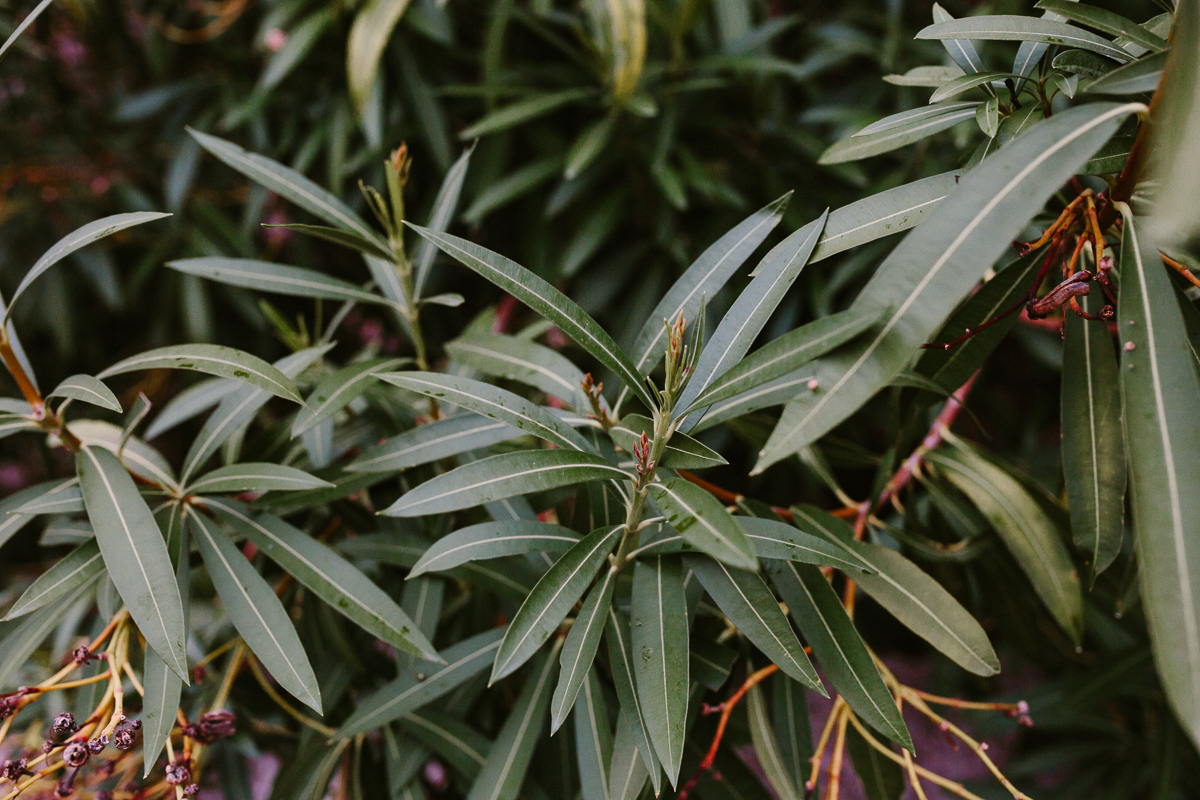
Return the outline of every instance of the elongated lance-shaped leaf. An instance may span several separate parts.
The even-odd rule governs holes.
[[[249,152],[231,142],[189,128],[188,133],[206,150],[223,162],[271,191],[282,196],[329,223],[374,240],[382,247],[387,247],[386,241],[342,201],[299,173],[269,158]]]
[[[80,545],[41,574],[17,600],[3,620],[10,620],[35,611],[69,593],[82,584],[91,582],[105,569],[97,542],[92,540]]]
[[[21,35],[51,4],[54,0],[42,0],[38,4],[15,28],[9,36],[0,47],[0,59],[7,52]]]
[[[1194,134],[1200,125],[1200,56],[1190,44],[1200,39],[1200,10],[1194,3],[1182,3],[1175,9],[1171,37],[1173,43],[1164,70],[1165,79],[1160,90],[1162,102],[1155,104],[1155,167],[1153,173],[1161,183],[1159,197],[1170,200],[1157,204],[1152,230],[1159,246],[1175,246],[1194,241],[1200,226],[1188,209],[1200,204],[1200,179],[1194,167]]]
[[[69,485],[65,485],[30,500],[12,510],[12,514],[33,516],[51,514],[67,514],[80,512],[85,510],[82,491],[76,480]]]
[[[799,800],[800,796],[793,781],[768,715],[765,691],[761,685],[756,685],[748,691],[745,699],[752,746],[758,761],[768,781],[779,800]]]
[[[403,363],[403,359],[372,359],[349,365],[322,378],[307,398],[292,427],[292,436],[299,436],[315,427],[320,423],[331,418],[359,396],[378,379],[380,373],[393,369]]]
[[[352,24],[346,50],[346,71],[351,96],[357,109],[362,113],[367,105],[378,74],[380,61],[389,40],[408,5],[408,0],[371,0],[359,8]]]
[[[909,119],[904,122],[877,132],[862,132],[839,140],[822,153],[817,163],[836,164],[853,161],[888,152],[913,143],[945,130],[974,117],[978,104],[948,103],[937,107],[937,111],[916,119]]]
[[[878,310],[861,311],[854,308],[811,322],[776,338],[758,350],[735,363],[722,375],[715,380],[685,408],[698,408],[708,406],[743,395],[770,382],[791,374],[808,363],[853,339],[877,323],[883,314]]]
[[[597,322],[566,296],[543,279],[513,261],[463,239],[409,224],[418,234],[467,267],[510,294],[559,327],[566,335],[617,375],[649,408],[655,408],[655,403],[644,383],[642,373]]]
[[[590,672],[607,621],[617,577],[616,568],[609,568],[589,591],[564,642],[560,658],[560,675],[551,704],[551,734],[553,735],[563,723],[572,707],[576,705],[576,697]]]
[[[486,447],[526,435],[521,430],[499,421],[472,413],[464,413],[416,427],[369,449],[344,468],[350,472],[393,472]]]
[[[675,432],[669,439],[664,449],[659,466],[675,469],[696,469],[722,465],[728,463],[721,455],[686,434]],[[654,422],[650,418],[635,414],[626,414],[608,432],[614,443],[631,455],[634,451],[634,445],[640,442],[641,435],[654,436]]]
[[[639,750],[639,740],[640,724],[635,715],[622,708],[618,716],[613,743],[613,749],[607,777],[610,800],[635,800],[640,797],[648,779],[649,775]]]
[[[390,304],[387,298],[365,290],[351,283],[314,270],[251,259],[216,257],[200,257],[168,261],[166,266],[177,271],[225,284],[283,295],[376,304]]]
[[[586,88],[575,88],[556,92],[542,93],[516,102],[492,112],[459,133],[460,139],[467,141],[507,129],[545,114],[564,105],[592,96],[593,90]]]
[[[689,267],[663,297],[640,329],[633,348],[634,367],[640,372],[651,372],[667,349],[667,332],[663,324],[664,320],[672,322],[680,315],[690,321],[695,318],[702,304],[707,305],[778,224],[790,199],[789,193],[754,213],[708,247]],[[615,407],[620,408],[628,391],[622,390]]]
[[[332,227],[299,223],[269,224],[264,223],[262,227],[270,229],[277,228],[304,234],[350,248],[378,259],[390,259],[394,256],[390,251],[382,247],[373,240],[354,232]],[[380,302],[382,298],[377,297],[371,302]]]
[[[438,653],[444,665],[415,664],[402,668],[398,677],[364,699],[334,736],[339,739],[347,739],[389,723],[443,696],[491,666],[505,629],[499,628],[478,634]]]
[[[486,762],[486,757],[492,742],[467,723],[446,714],[427,709],[408,713],[400,719],[401,728],[413,739],[427,747],[442,758],[469,780],[474,780]]]
[[[153,369],[182,369],[199,371],[220,377],[232,378],[265,390],[275,395],[301,403],[301,398],[292,380],[277,368],[257,357],[239,350],[222,346],[206,344],[187,344],[164,347],[145,352],[120,361],[100,373],[97,377],[104,378],[133,371]]]
[[[735,419],[760,409],[786,404],[795,398],[798,392],[807,390],[816,376],[818,363],[804,365],[798,369],[750,390],[735,395],[729,399],[716,401],[709,408],[701,422],[693,432],[698,432],[715,426],[730,419]]]
[[[558,671],[556,646],[551,652],[536,659],[531,668],[511,713],[498,734],[488,754],[487,761],[468,793],[467,800],[517,800],[543,729],[550,701],[554,678]]]
[[[931,99],[930,105],[914,108],[891,115],[866,126],[852,135],[852,137],[861,137],[902,128],[910,128],[926,121],[954,112],[969,110],[974,111],[981,101],[961,101],[950,103],[939,103]],[[992,73],[962,75],[945,85],[953,87],[967,81],[968,86],[976,86],[980,80]]]
[[[403,495],[391,506],[379,513],[388,516],[420,516],[464,509],[520,494],[535,492],[588,481],[613,479],[628,480],[630,476],[598,456],[571,450],[528,450],[497,455],[463,465],[448,473],[435,477]]]
[[[1083,607],[1082,588],[1074,565],[1054,523],[1031,495],[1008,472],[986,459],[958,439],[949,439],[956,447],[927,454],[927,461],[943,472],[982,511],[1032,583],[1034,589],[1054,618],[1077,645],[1081,642],[1083,633]]]
[[[1168,42],[1140,25],[1114,12],[1091,5],[1067,0],[1040,0],[1034,7],[1055,12],[1060,16],[1082,25],[1116,37],[1122,37],[1127,41],[1138,45],[1152,52],[1160,52],[1168,49]]]
[[[1109,40],[1063,22],[1042,18],[1011,15],[995,15],[952,19],[929,26],[917,33],[915,39],[958,40],[965,39],[1015,41],[1030,41],[1088,50],[1123,63],[1131,60],[1131,54],[1112,44]]]
[[[632,656],[639,700],[651,742],[672,786],[677,783],[682,758],[687,715],[689,678],[688,615],[683,582],[683,569],[678,556],[658,556],[638,561],[635,568],[632,602]]]
[[[563,355],[549,348],[518,337],[474,333],[446,344],[446,351],[454,361],[488,375],[517,381],[535,387],[548,394],[574,404],[580,394],[584,373]]]
[[[614,684],[623,715],[627,715],[631,723],[631,734],[636,743],[636,748],[640,754],[643,768],[651,777],[656,796],[661,791],[661,775],[660,764],[651,739],[647,717],[637,690],[630,625],[621,611],[612,605],[608,612],[605,631]]]
[[[106,568],[131,616],[149,645],[184,682],[188,681],[185,648],[186,635],[182,603],[170,557],[157,523],[129,474],[113,454],[99,447],[84,445],[76,455],[76,466],[85,503]]]
[[[428,230],[439,233],[446,231],[455,215],[471,157],[474,149],[473,144],[464,151],[447,172],[432,206],[431,214],[426,226]],[[438,249],[429,242],[423,239],[417,246],[413,257],[414,281],[414,296],[419,299],[423,294],[423,289]]]
[[[817,536],[805,533],[793,526],[776,519],[739,516],[737,520],[751,542],[760,558],[768,558],[815,565],[835,567],[851,575],[871,571],[870,565],[860,557]]]
[[[1185,327],[1154,241],[1125,205],[1121,207],[1124,223],[1121,257],[1122,284],[1117,317],[1121,348],[1122,421],[1129,460],[1133,533],[1143,580],[1139,580],[1154,657],[1169,703],[1193,742],[1200,742],[1200,605],[1196,576],[1200,574],[1200,545],[1195,536],[1196,520],[1200,518],[1200,493],[1195,491],[1200,472],[1200,382],[1188,351]]]
[[[252,421],[261,409],[271,399],[272,393],[251,385],[241,385],[223,399],[196,436],[184,461],[181,472],[184,482],[199,467],[223,444]],[[334,345],[330,343],[293,353],[275,362],[274,366],[289,378],[294,378],[306,369]]]
[[[976,88],[1017,76],[1004,72],[986,72],[970,75],[963,75],[941,86],[931,95],[929,103],[934,104]]]
[[[772,685],[772,721],[780,753],[793,785],[798,787],[806,785],[811,771],[810,759],[813,753],[812,733],[809,720],[808,706],[803,686],[779,672],[770,678]]]
[[[854,412],[906,367],[918,347],[936,331],[955,304],[1009,246],[1031,216],[1115,131],[1122,120],[1142,106],[1098,103],[1070,109],[1038,124],[964,176],[953,193],[930,220],[908,235],[883,263],[855,301],[855,309],[887,309],[880,329],[859,343],[821,361],[817,370],[818,391],[802,394],[789,404],[762,452],[754,474],[811,443]]]
[[[511,392],[481,381],[459,376],[422,372],[407,373],[380,373],[378,377],[388,383],[429,397],[437,401],[450,403],[514,427],[560,446],[579,451],[595,451],[585,438],[546,410]]]
[[[35,516],[15,513],[16,509],[41,497],[56,491],[71,491],[77,489],[77,479],[61,479],[41,483],[17,491],[0,502],[0,547],[4,544],[24,527]]]
[[[704,556],[690,555],[684,557],[684,562],[728,619],[761,651],[787,675],[811,688],[823,696],[827,694],[803,647],[766,584],[758,574],[732,568]]]
[[[170,214],[158,212],[132,212],[109,216],[86,224],[61,239],[45,252],[22,279],[10,299],[1,324],[7,325],[8,321],[16,302],[32,283],[52,266],[79,249],[119,231],[147,222],[170,216]]]
[[[322,713],[320,689],[307,655],[286,611],[272,589],[239,550],[222,528],[199,512],[189,509],[187,517],[191,532],[203,559],[211,580],[236,629],[248,646],[280,685],[297,699],[318,713]]]
[[[269,514],[251,515],[243,505],[232,501],[209,499],[204,504],[252,542],[267,556],[332,607],[378,638],[402,650],[436,662],[438,657],[435,650],[417,626],[391,598],[355,567],[326,545],[282,520]]]
[[[999,673],[1000,664],[986,634],[973,617],[936,581],[907,559],[886,547],[855,542],[852,527],[844,521],[813,507],[801,506],[792,508],[796,525],[862,557],[872,567],[872,574],[855,575],[855,583],[903,624],[965,669],[975,674],[989,676]]]
[[[498,650],[489,683],[502,679],[516,670],[538,650],[558,627],[569,611],[582,596],[613,549],[624,529],[621,525],[598,529],[582,539],[558,559],[539,581],[515,615]]]
[[[12,622],[3,630],[7,633],[0,641],[0,689],[13,688],[14,680],[31,655],[55,628],[69,611],[92,591],[99,574],[90,581],[85,582],[63,597],[28,616],[18,623]]]
[[[984,71],[984,64],[973,43],[968,39],[951,39],[944,42],[944,46],[954,62],[966,73],[978,73]],[[941,23],[955,19],[939,4],[935,2],[932,8],[932,13],[935,23]]]
[[[829,214],[827,209],[818,219],[797,230],[769,252],[750,283],[734,302],[703,349],[694,371],[677,404],[681,408],[688,408],[699,394],[713,382],[742,360],[810,258],[823,231]],[[702,414],[693,412],[679,423],[678,430],[686,433],[696,426]]]
[[[179,485],[169,462],[155,449],[136,437],[128,435],[121,427],[104,421],[83,419],[69,423],[69,430],[84,444],[100,447],[118,455],[127,470],[138,476],[157,482],[168,488],[177,489]]]
[[[669,524],[690,544],[719,560],[736,567],[753,571],[759,568],[754,548],[736,520],[715,497],[700,487],[677,476],[648,486],[648,494],[663,511]]]
[[[613,734],[601,685],[595,669],[589,669],[574,705],[574,725],[577,760],[583,800],[610,800],[608,774],[613,752]],[[562,681],[560,669],[560,686]]]
[[[321,488],[332,488],[334,484],[296,468],[272,463],[244,463],[230,465],[213,470],[190,484],[186,490],[192,494],[204,494],[309,490]]]
[[[1083,86],[1082,91],[1089,94],[1120,95],[1142,94],[1155,91],[1161,80],[1170,53],[1158,53],[1138,60],[1112,70]]]
[[[764,566],[833,687],[861,719],[899,745],[913,751],[913,742],[893,697],[883,680],[871,654],[846,613],[835,591],[817,567],[780,561],[768,561]]]
[[[1022,76],[1021,80],[1016,81],[1015,91],[1020,92],[1024,84],[1024,77],[1031,73],[1050,46],[1046,43],[1025,41],[1020,44],[1013,63],[1013,73]],[[1043,18],[1055,21],[1066,21],[1063,17],[1051,11],[1043,12]]]
[[[47,399],[54,397],[62,397],[80,401],[109,410],[121,413],[123,409],[118,399],[104,383],[93,377],[85,374],[78,374],[70,377],[61,382],[56,388],[47,395]]]
[[[537,552],[552,553],[565,552],[579,542],[580,536],[569,528],[533,520],[499,520],[470,526],[444,536],[427,549],[408,574],[408,579],[430,572],[445,571],[468,562]]]
[[[152,771],[175,725],[184,683],[166,665],[152,648],[145,648],[143,666],[143,708],[141,716],[144,723],[143,744],[144,778]],[[182,503],[172,502],[159,507],[155,513],[175,567],[176,577],[183,605],[185,625],[190,613],[190,532],[184,523]]]
[[[1122,549],[1126,460],[1120,412],[1120,374],[1111,334],[1104,325],[1090,324],[1073,313],[1064,317],[1064,349],[1061,406],[1062,454],[1074,544],[1089,568],[1091,582],[1113,562]],[[1102,303],[1098,297],[1084,297],[1081,304],[1088,313],[1098,314]]]

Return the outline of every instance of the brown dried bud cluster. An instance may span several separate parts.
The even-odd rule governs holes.
[[[231,736],[236,732],[236,716],[231,712],[223,710],[206,713],[195,723],[191,723],[183,728],[184,735],[203,744],[211,744],[219,739]]]

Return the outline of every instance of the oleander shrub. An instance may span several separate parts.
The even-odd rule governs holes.
[[[52,8],[50,0],[16,15],[0,55],[6,137],[0,351],[9,379],[0,402],[1,499],[0,798],[238,798],[782,798],[1194,798],[1200,724],[1200,355],[1200,162],[1200,7],[1192,0],[1156,8],[1041,0],[1035,8],[782,7],[746,2],[449,3],[369,0],[359,8],[298,2]]]

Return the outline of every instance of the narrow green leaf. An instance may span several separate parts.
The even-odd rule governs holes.
[[[855,543],[852,527],[846,522],[813,507],[804,506],[792,508],[796,525],[862,557],[872,568],[872,574],[855,575],[855,583],[903,624],[969,672],[986,676],[997,674],[1000,669],[999,661],[984,631],[970,614],[936,581],[899,553],[879,545]]]
[[[123,409],[118,399],[104,383],[93,377],[85,374],[79,374],[70,377],[61,382],[53,391],[48,394],[46,398],[60,397],[73,399],[113,411],[121,413]]]
[[[346,68],[351,96],[356,107],[361,111],[366,105],[373,85],[376,79],[381,58],[394,29],[409,4],[409,0],[370,0],[357,11],[350,32],[346,50]]]
[[[679,408],[688,408],[704,389],[739,364],[809,260],[825,227],[829,214],[827,209],[818,219],[800,228],[771,250],[763,260],[750,284],[739,295],[705,345],[691,377],[677,403]],[[700,420],[702,413],[694,412],[681,421],[677,430],[687,434]]]
[[[1156,53],[1112,70],[1092,81],[1083,88],[1083,92],[1090,94],[1124,95],[1131,94],[1140,94],[1152,92],[1159,86],[1169,55],[1165,53]]]
[[[651,484],[648,488],[649,495],[666,515],[668,524],[688,543],[719,560],[738,568],[757,572],[758,563],[754,547],[746,537],[738,522],[715,497],[700,487],[681,478],[669,478],[664,481]]]
[[[589,669],[574,705],[574,723],[577,760],[583,800],[610,800],[609,779],[608,773],[613,753],[613,734],[602,689],[595,669]]]
[[[950,39],[943,42],[945,48],[952,59],[964,72],[973,74],[985,71],[983,62],[972,41],[968,39]],[[932,7],[932,16],[936,24],[955,19],[939,3],[935,2]]]
[[[891,115],[875,122],[854,133],[851,137],[861,137],[901,129],[908,129],[950,113],[976,109],[981,101],[961,101],[950,103],[939,103],[931,99],[928,106],[914,108]],[[974,81],[971,86],[980,85],[978,74],[963,75],[952,84],[964,81]],[[992,73],[982,73],[987,76]]]
[[[571,609],[584,593],[615,546],[624,528],[620,526],[597,529],[582,539],[558,559],[539,581],[513,618],[497,653],[489,684],[506,677],[526,662],[550,637]]]
[[[148,644],[184,682],[188,681],[185,647],[186,634],[182,604],[171,560],[157,523],[129,474],[112,453],[92,445],[84,445],[76,455],[76,467],[85,503],[106,568],[131,615]]]
[[[1175,10],[1170,34],[1173,44],[1164,71],[1165,79],[1160,89],[1161,101],[1155,104],[1154,129],[1155,166],[1151,174],[1160,181],[1157,197],[1170,199],[1157,205],[1153,231],[1158,245],[1164,247],[1177,246],[1185,242],[1194,243],[1200,228],[1194,215],[1188,210],[1200,204],[1200,176],[1194,166],[1194,132],[1200,128],[1200,54],[1187,44],[1200,40],[1200,9],[1191,3],[1182,3]]]
[[[193,370],[221,377],[232,378],[265,390],[275,395],[301,403],[301,398],[292,380],[277,368],[253,355],[233,348],[207,344],[186,344],[165,347],[145,352],[120,361],[101,372],[97,377],[102,378],[133,371],[155,369],[178,369]]]
[[[1089,51],[1081,50],[1065,50],[1056,55],[1051,63],[1052,67],[1058,70],[1085,78],[1093,78],[1101,76],[1112,70],[1113,66],[1112,62]]]
[[[906,367],[918,347],[938,328],[960,298],[976,283],[986,269],[1008,248],[1032,214],[1113,134],[1123,118],[1136,111],[1140,106],[1099,103],[1068,109],[1038,124],[964,176],[949,200],[940,205],[934,219],[915,230],[889,255],[855,301],[857,310],[887,309],[881,329],[860,343],[820,362],[817,369],[818,391],[801,394],[789,404],[762,452],[755,474],[813,442],[855,411]]]
[[[176,722],[184,683],[168,667],[152,648],[144,648],[143,677],[143,708],[141,716],[145,726],[143,734],[143,748],[144,778],[152,771]],[[165,520],[160,519],[159,524],[175,567],[176,577],[184,612],[185,626],[188,620],[190,607],[190,533],[183,521],[182,503],[169,503],[156,510],[156,517],[166,510]]]
[[[613,114],[601,118],[587,128],[575,141],[568,152],[563,173],[564,180],[573,180],[596,160],[610,141],[617,117]]]
[[[388,383],[431,398],[436,401],[449,403],[492,419],[500,421],[562,447],[577,451],[591,451],[595,450],[584,437],[545,409],[511,392],[480,381],[460,376],[421,372],[405,373],[382,373],[377,376]]]
[[[608,616],[618,573],[611,567],[588,593],[565,640],[560,659],[560,677],[551,703],[551,736],[555,733],[565,720],[572,707],[577,707],[576,698],[590,672]]]
[[[0,689],[15,688],[14,681],[33,653],[57,626],[70,609],[86,597],[101,573],[97,573],[91,581],[83,583],[66,595],[30,615],[18,624],[14,623],[7,629],[8,633],[0,642]]]
[[[902,767],[882,754],[867,742],[855,727],[850,726],[846,734],[846,748],[852,764],[863,788],[865,800],[896,800],[904,794],[907,781]]]
[[[188,523],[209,575],[235,628],[249,647],[279,684],[297,699],[318,713],[322,714],[320,689],[304,648],[286,611],[272,589],[218,525],[203,515],[188,508]]]
[[[570,338],[619,376],[626,386],[651,408],[654,404],[638,369],[605,331],[576,304],[546,281],[507,258],[460,238],[409,225],[423,238],[514,297],[557,326]]]
[[[890,74],[883,77],[884,82],[894,85],[913,87],[936,88],[948,82],[965,74],[957,65],[930,65],[914,67],[902,74]]]
[[[186,490],[192,494],[206,494],[305,490],[333,487],[333,484],[296,468],[272,463],[242,463],[219,468],[209,472],[189,485]]]
[[[98,544],[94,539],[80,545],[41,574],[14,603],[3,620],[11,620],[37,610],[72,592],[82,584],[94,581],[104,568]]]
[[[1122,63],[1130,61],[1130,54],[1103,38],[1063,22],[1042,18],[1011,15],[985,15],[945,21],[926,27],[916,34],[916,39],[960,39],[1014,41],[1030,41],[1067,47],[1074,47],[1093,51]]]
[[[440,234],[447,229],[455,214],[467,172],[474,145],[464,151],[447,172],[435,199],[427,225],[427,229]],[[425,283],[438,248],[423,238],[418,244],[414,256],[414,297],[422,297]]]
[[[646,784],[649,774],[639,752],[639,738],[641,730],[637,715],[622,708],[618,716],[613,745],[613,752],[608,771],[607,781],[611,800],[637,800]]]
[[[185,389],[172,397],[157,415],[144,434],[145,440],[151,440],[163,433],[217,405],[221,400],[242,385],[239,381],[228,379],[214,378],[204,380]]]
[[[871,571],[869,564],[860,557],[819,537],[802,532],[793,526],[775,519],[738,516],[737,521],[753,545],[759,557],[822,566],[832,566],[852,575]]]
[[[766,567],[789,610],[833,687],[863,721],[903,747],[914,751],[913,742],[893,697],[874,663],[873,657],[846,613],[835,591],[817,567],[772,560]]]
[[[778,337],[748,356],[744,357],[714,381],[691,403],[691,407],[711,406],[749,392],[779,378],[792,374],[805,365],[858,336],[880,320],[882,313],[875,311],[867,313],[854,309],[848,310],[813,321]]]
[[[636,562],[632,599],[632,658],[638,697],[650,739],[672,786],[676,786],[682,760],[689,687],[688,618],[681,564],[677,556],[660,556]]]
[[[363,393],[384,371],[395,368],[404,363],[402,359],[369,359],[354,363],[324,377],[315,387],[306,400],[291,429],[293,438],[312,429],[322,422],[331,418]]]
[[[54,0],[41,0],[35,8],[17,25],[13,31],[0,47],[0,58],[2,58],[8,49],[10,49],[19,37],[51,4]]]
[[[182,476],[185,481],[198,468],[223,444],[252,421],[271,398],[271,393],[255,386],[242,384],[223,399],[196,436],[183,463]],[[330,343],[291,354],[275,362],[274,366],[290,379],[298,375],[334,346]]]
[[[40,495],[14,508],[10,513],[26,516],[34,516],[52,514],[67,514],[80,512],[85,510],[82,491],[76,480]]]
[[[210,498],[205,504],[257,546],[267,556],[333,608],[375,636],[400,649],[429,660],[437,660],[436,651],[410,618],[386,593],[328,546],[278,518],[267,514],[252,516],[239,504]]]
[[[1200,741],[1200,616],[1195,577],[1200,569],[1200,547],[1195,535],[1196,520],[1200,518],[1200,494],[1195,491],[1200,472],[1200,385],[1187,343],[1185,327],[1155,242],[1126,206],[1121,206],[1124,222],[1121,261],[1122,284],[1117,316],[1121,349],[1122,420],[1129,464],[1133,533],[1139,561],[1141,599],[1144,604],[1155,662],[1170,705],[1193,742]]]
[[[584,88],[577,88],[533,96],[492,112],[462,131],[459,135],[460,139],[467,141],[502,131],[544,115],[565,105],[593,96],[593,90]]]
[[[443,696],[490,666],[504,634],[504,629],[493,629],[471,637],[437,654],[445,665],[416,664],[401,669],[398,677],[364,699],[336,733],[335,738],[344,740],[370,731],[402,717]]]
[[[628,480],[630,476],[614,467],[598,456],[571,450],[528,450],[497,455],[467,464],[424,483],[400,497],[394,504],[380,513],[387,516],[420,516],[464,509],[520,494],[531,493],[587,481],[611,479]]]
[[[275,224],[262,223],[262,228],[280,228],[311,236],[385,260],[390,261],[395,258],[394,253],[380,246],[374,239],[369,239],[355,232],[332,227],[299,223]]]
[[[684,557],[684,563],[694,574],[728,619],[761,651],[787,675],[811,688],[823,696],[827,696],[821,681],[772,593],[760,576],[752,572],[734,569],[704,556],[690,555]]]
[[[479,449],[525,435],[523,431],[506,423],[473,413],[464,413],[434,421],[414,428],[369,449],[344,468],[350,472],[379,472],[390,473]]]
[[[1109,35],[1121,37],[1154,52],[1160,52],[1169,49],[1165,40],[1117,13],[1094,6],[1068,0],[1040,0],[1035,7],[1041,9],[1052,11],[1069,20]]]
[[[1074,314],[1066,314],[1064,320],[1064,342],[1061,404],[1062,456],[1074,543],[1089,567],[1091,582],[1115,560],[1122,546],[1126,479],[1126,457],[1121,426],[1119,366],[1111,335],[1105,324],[1090,323]],[[1098,314],[1102,303],[1100,298],[1084,297],[1081,306],[1090,313]]]
[[[647,714],[643,709],[636,685],[637,678],[632,649],[632,640],[629,623],[615,606],[609,609],[605,629],[614,685],[622,710],[620,715],[629,721],[628,732],[641,756],[642,770],[652,777],[656,795],[661,789],[661,773],[660,766],[651,738]],[[610,779],[610,788],[632,780],[637,768],[630,766],[627,771],[621,772],[624,777],[621,782]],[[622,729],[618,724],[618,739]]]
[[[554,154],[530,162],[494,181],[479,193],[463,214],[463,221],[470,225],[477,225],[490,214],[509,205],[526,196],[559,174],[562,168],[563,160],[561,154]]]
[[[672,435],[665,448],[661,460],[661,466],[674,469],[701,469],[728,463],[721,455],[686,434],[677,432]],[[608,432],[614,443],[630,454],[643,433],[653,437],[653,421],[645,416],[633,414],[627,414],[622,417],[619,423],[610,428]]]
[[[338,227],[349,230],[376,241],[382,247],[387,243],[359,216],[335,196],[297,172],[271,159],[249,152],[230,142],[189,128],[188,133],[206,150],[223,162],[271,191],[280,195],[318,217]]]
[[[159,212],[131,212],[110,216],[88,223],[65,236],[57,242],[39,258],[22,279],[10,299],[1,324],[6,325],[18,299],[34,281],[55,264],[72,253],[92,243],[119,231],[141,224],[163,218],[172,215]],[[1,56],[5,48],[0,48]],[[31,18],[39,12],[35,11]]]
[[[574,404],[581,390],[584,373],[568,359],[554,350],[517,337],[474,333],[446,344],[446,350],[453,361],[491,376],[517,381],[534,387],[548,394]]]
[[[225,284],[283,295],[375,304],[388,304],[388,300],[381,295],[366,291],[351,283],[314,270],[250,259],[218,257],[201,257],[168,261],[166,266],[177,271]]]
[[[639,331],[633,349],[633,365],[636,371],[649,372],[655,368],[667,348],[667,333],[663,320],[673,321],[680,315],[690,321],[695,319],[702,304],[708,304],[778,224],[791,197],[789,193],[752,214],[705,249],[661,299]],[[626,394],[624,389],[616,404],[619,409]],[[628,386],[636,393],[637,387]]]
[[[401,717],[400,724],[406,733],[444,759],[469,780],[474,780],[486,762],[486,756],[492,742],[468,724],[451,716],[426,709],[419,712],[411,712]]]
[[[0,501],[0,546],[2,546],[35,517],[31,515],[15,513],[16,509],[52,492],[65,490],[69,491],[77,489],[77,479],[64,479],[43,482],[17,491]]]
[[[486,763],[468,793],[467,800],[517,800],[533,757],[535,747],[541,735],[550,702],[554,676],[557,672],[557,653],[551,652],[535,661],[509,716],[502,727],[489,751]]]
[[[136,437],[126,435],[122,427],[100,420],[77,420],[68,424],[69,430],[84,444],[102,448],[119,456],[126,469],[139,476],[159,483],[168,488],[178,489],[179,485],[169,462],[155,449]]]
[[[580,536],[566,527],[537,521],[515,520],[501,520],[472,525],[444,536],[427,549],[412,568],[407,577],[411,579],[424,573],[445,571],[468,562],[537,552],[550,553],[565,552],[579,542]]]
[[[720,689],[728,678],[734,664],[739,659],[739,652],[711,641],[695,640],[691,643],[691,651],[689,657],[689,667],[693,682],[700,684],[713,691]]]
[[[772,719],[778,747],[788,775],[794,786],[799,787],[805,786],[810,776],[813,747],[811,726],[804,687],[780,672],[771,678],[773,692]]]
[[[954,438],[954,450],[941,450],[927,454],[927,461],[943,472],[982,511],[1032,583],[1035,591],[1058,623],[1077,645],[1081,642],[1083,633],[1083,597],[1078,575],[1056,527],[1035,499],[1007,472]]]
[[[930,104],[936,104],[975,88],[991,84],[996,81],[1002,81],[1007,78],[1014,77],[1011,73],[1001,72],[985,72],[967,75],[963,75],[939,86],[929,99]]]
[[[977,107],[975,116],[977,124],[982,132],[990,139],[995,138],[999,128],[999,99],[994,97]]]
[[[824,151],[818,160],[820,164],[840,164],[886,153],[928,137],[974,117],[979,103],[948,103],[955,108],[939,108],[937,113],[874,133],[861,133],[839,140]]]
[[[751,741],[755,755],[776,797],[780,800],[799,800],[800,796],[790,774],[768,716],[764,690],[761,685],[755,685],[747,693],[745,698]]]

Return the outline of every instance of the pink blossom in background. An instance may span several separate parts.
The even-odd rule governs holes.
[[[285,46],[287,39],[286,35],[280,28],[272,28],[264,35],[264,44],[266,48],[272,52],[278,52]]]

